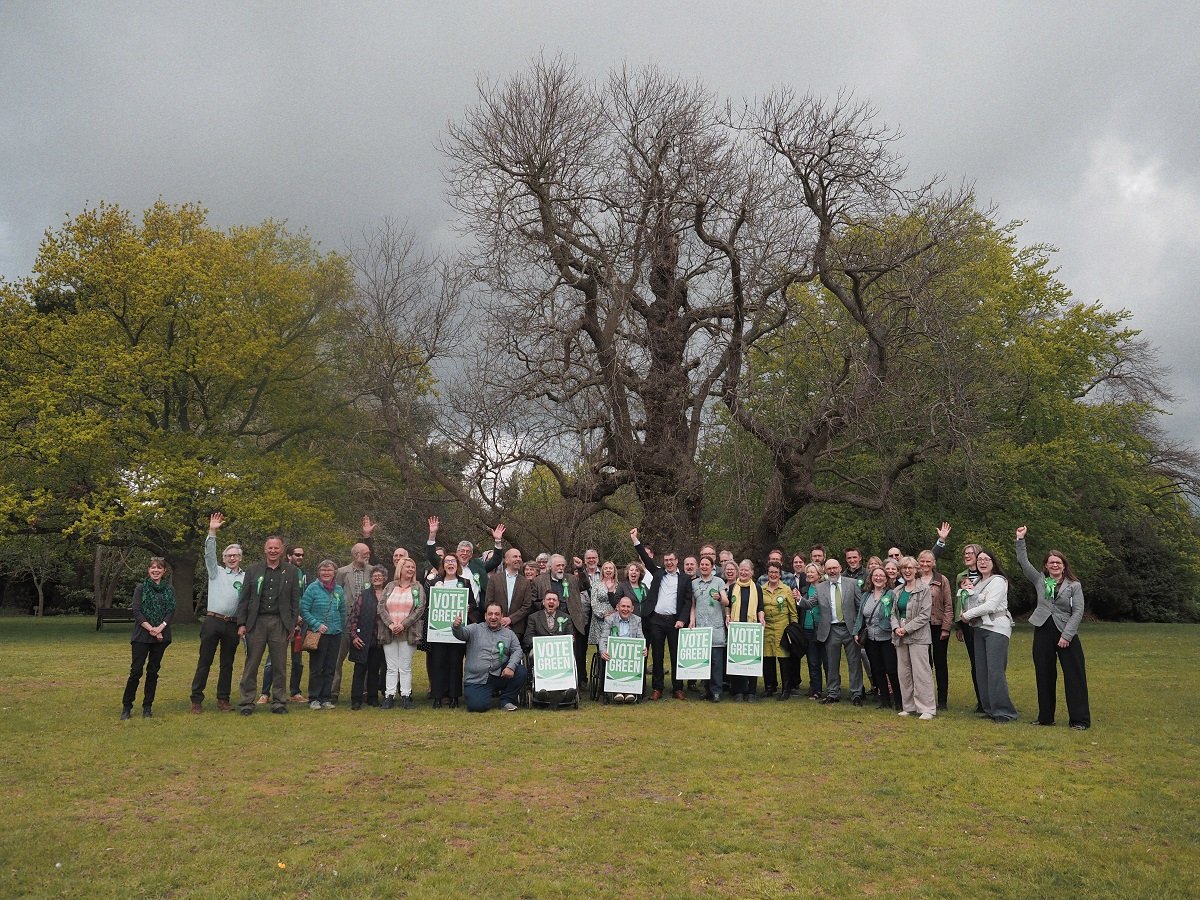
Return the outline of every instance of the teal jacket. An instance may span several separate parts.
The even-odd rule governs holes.
[[[334,585],[332,590],[328,590],[318,581],[312,581],[306,588],[302,596],[300,605],[301,615],[309,631],[318,631],[322,625],[326,626],[326,634],[340,635],[345,630],[347,610],[343,589],[340,585]]]

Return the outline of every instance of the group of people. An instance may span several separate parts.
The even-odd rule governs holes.
[[[757,676],[725,675],[727,634],[731,623],[758,623],[763,629],[763,695],[782,701],[805,695],[826,705],[842,702],[842,656],[846,659],[849,702],[860,707],[871,694],[880,708],[929,721],[948,705],[948,644],[953,633],[968,649],[977,713],[1000,724],[1018,719],[1005,678],[1013,620],[1008,603],[1009,584],[994,554],[974,543],[963,547],[963,567],[952,582],[936,568],[952,527],[943,522],[932,547],[912,556],[893,546],[880,558],[850,547],[837,559],[819,545],[793,555],[788,569],[782,549],[772,549],[760,573],[753,562],[706,543],[683,559],[672,549],[657,556],[630,530],[635,559],[621,568],[590,550],[568,562],[561,553],[543,553],[527,562],[517,547],[503,548],[504,525],[493,530],[494,548],[479,556],[468,540],[447,553],[438,543],[439,519],[430,517],[423,567],[401,546],[387,567],[376,562],[369,516],[345,566],[322,559],[311,581],[305,572],[304,549],[273,535],[264,542],[263,559],[243,571],[241,546],[230,543],[217,561],[216,536],[225,518],[213,513],[204,546],[209,589],[191,695],[192,713],[202,713],[211,665],[218,656],[217,709],[232,710],[232,667],[239,642],[246,648],[237,709],[248,717],[259,704],[286,714],[289,701],[328,711],[340,701],[344,661],[352,660],[351,707],[412,708],[414,652],[424,650],[432,706],[453,709],[464,696],[469,711],[486,711],[498,694],[500,708],[512,711],[530,671],[535,636],[571,636],[579,690],[584,685],[589,646],[606,662],[610,636],[646,638],[651,702],[667,695],[665,656],[670,658],[671,696],[684,701],[692,688],[709,701],[755,702],[759,697]],[[1049,550],[1040,572],[1029,562],[1024,525],[1016,530],[1016,558],[1037,592],[1033,654],[1039,709],[1034,725],[1054,725],[1060,666],[1071,728],[1091,727],[1083,649],[1077,633],[1084,609],[1083,589],[1062,552]],[[159,670],[176,606],[162,559],[155,558],[133,596],[132,663],[121,714],[129,719],[144,668],[143,716],[151,716]],[[710,679],[689,685],[678,676],[678,634],[684,628],[712,629]],[[429,641],[429,591],[441,587],[466,589],[467,613],[452,623],[457,644]],[[310,654],[308,696],[301,692],[305,653]],[[573,701],[575,690],[555,693],[554,705]],[[614,694],[615,702],[633,702],[642,694]],[[259,670],[265,654],[270,658],[259,689]],[[809,689],[801,689],[805,664]]]

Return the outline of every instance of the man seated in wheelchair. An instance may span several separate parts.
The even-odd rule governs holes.
[[[600,656],[606,663],[610,658],[608,651],[608,640],[610,636],[637,638],[643,638],[641,618],[633,613],[633,601],[627,596],[622,596],[617,603],[615,612],[606,617],[603,621],[600,634],[599,647]],[[635,703],[640,697],[640,693],[614,693],[610,695],[614,703]],[[643,656],[648,652],[643,647]]]
[[[529,662],[529,671],[534,671],[533,656],[533,638],[541,636],[574,636],[574,631],[570,617],[564,611],[560,613],[560,598],[556,592],[549,590],[543,595],[540,609],[536,609],[527,617],[523,642]],[[546,704],[553,709],[574,703],[577,693],[575,688],[557,691],[535,690],[533,697],[536,702]]]

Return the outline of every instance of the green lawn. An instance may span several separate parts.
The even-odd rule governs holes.
[[[783,893],[1059,896],[1102,895],[1195,896],[1200,887],[1200,764],[1195,713],[1200,628],[1190,626],[1085,625],[1094,728],[1069,731],[1061,699],[1058,728],[1028,727],[1036,712],[1028,626],[1014,634],[1009,675],[1021,722],[1001,727],[974,717],[964,650],[953,641],[950,710],[928,724],[845,703],[827,708],[807,700],[742,705],[668,701],[631,708],[586,704],[581,711],[468,714],[461,710],[293,710],[289,716],[189,715],[187,694],[196,659],[197,628],[179,628],[165,657],[155,720],[118,722],[119,699],[129,660],[128,629],[114,625],[97,634],[89,619],[1,619],[0,629],[0,790],[6,818],[0,832],[0,896],[474,896],[687,895],[775,896]],[[424,696],[423,659],[417,655],[418,696]]]

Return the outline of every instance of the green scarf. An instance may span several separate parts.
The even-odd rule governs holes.
[[[143,614],[153,627],[156,627],[175,611],[176,601],[172,587],[164,581],[157,584],[148,577],[144,582],[142,588],[141,603]]]
[[[900,617],[906,617],[909,600],[911,596],[910,592],[904,589],[900,594],[897,603],[897,607]]]

